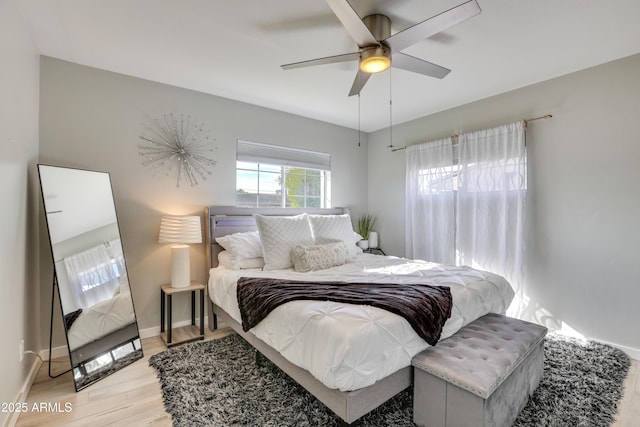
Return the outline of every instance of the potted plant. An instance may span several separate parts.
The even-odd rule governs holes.
[[[357,225],[357,231],[364,239],[357,243],[359,247],[364,250],[368,249],[369,245],[368,239],[370,234],[373,230],[375,222],[375,217],[370,214],[363,214],[358,218]]]

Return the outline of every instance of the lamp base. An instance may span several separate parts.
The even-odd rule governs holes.
[[[184,288],[190,286],[191,283],[190,278],[190,249],[188,245],[174,245],[172,248],[172,275],[171,286],[174,288]]]
[[[371,231],[369,234],[368,241],[369,239],[369,248],[378,248],[378,233],[374,231]]]

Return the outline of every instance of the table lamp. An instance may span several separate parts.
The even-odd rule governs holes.
[[[195,243],[202,243],[202,236],[200,216],[164,216],[161,220],[159,243],[167,243],[172,244],[172,275],[171,286],[174,288],[182,288],[190,286],[190,249],[188,244]]]

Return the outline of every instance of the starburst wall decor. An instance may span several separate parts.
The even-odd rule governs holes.
[[[161,174],[167,176],[174,175],[176,179],[176,186],[180,187],[181,181],[186,181],[192,186],[198,185],[198,178],[206,180],[207,175],[211,175],[211,167],[215,166],[217,162],[209,157],[214,150],[213,139],[203,125],[192,124],[191,117],[182,115],[176,117],[172,114],[164,115],[159,119],[155,119],[145,128],[146,134],[139,137],[145,142],[138,145],[140,155],[143,159],[142,164],[151,168],[154,174]]]

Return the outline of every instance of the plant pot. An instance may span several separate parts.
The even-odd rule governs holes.
[[[369,248],[369,241],[367,240],[361,240],[357,242],[357,246],[363,250],[365,250]]]

